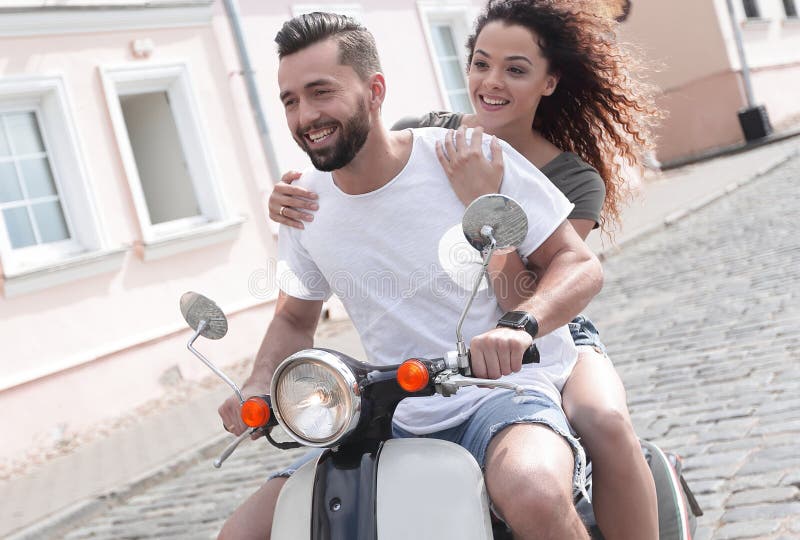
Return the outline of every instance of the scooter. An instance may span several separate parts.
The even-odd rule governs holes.
[[[184,293],[179,304],[185,320],[195,331],[186,347],[232,388],[241,402],[241,420],[251,428],[233,441],[213,464],[218,468],[243,440],[260,434],[279,449],[306,447],[325,449],[321,454],[298,469],[285,484],[278,499],[272,529],[272,539],[361,539],[404,540],[412,538],[484,540],[512,537],[504,523],[493,518],[481,470],[471,454],[454,443],[432,439],[392,439],[392,416],[400,400],[437,393],[448,397],[467,385],[509,389],[522,396],[527,388],[506,381],[471,377],[469,353],[460,330],[493,255],[516,249],[527,233],[527,216],[518,204],[506,196],[494,194],[477,198],[466,210],[461,224],[467,241],[482,254],[483,272],[477,277],[456,329],[456,349],[434,359],[412,358],[391,366],[370,365],[333,350],[316,348],[296,352],[278,365],[271,382],[270,394],[245,399],[237,385],[193,346],[199,336],[218,340],[228,332],[226,316],[214,302],[195,292]],[[681,461],[644,441],[642,447],[654,477],[658,493],[660,539],[690,540],[696,527],[695,517],[703,514],[681,474]],[[589,463],[584,493],[576,496],[575,505],[593,539],[602,539],[591,508],[591,467]],[[534,345],[524,354],[523,363],[539,362],[538,351]],[[272,433],[280,425],[290,441],[278,441]]]

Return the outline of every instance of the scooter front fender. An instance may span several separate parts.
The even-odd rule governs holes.
[[[385,444],[380,455],[377,479],[377,523],[379,540],[438,539],[488,540],[493,539],[487,494],[482,473],[477,463],[470,453],[454,443],[433,439],[409,438],[388,440]]]
[[[314,483],[318,458],[310,461],[301,466],[286,482],[280,492],[277,502],[272,525],[271,536],[272,540],[301,540],[311,538],[311,519]]]
[[[434,539],[439,540],[491,540],[493,536],[488,506],[488,498],[481,470],[470,453],[454,443],[432,439],[394,439],[385,442],[379,454],[376,483],[375,521],[378,540]],[[297,470],[284,486],[278,499],[272,530],[272,538],[276,540],[301,540],[312,536],[312,511],[317,464],[317,460],[313,460]]]

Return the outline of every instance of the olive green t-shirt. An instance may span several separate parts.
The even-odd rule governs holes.
[[[539,169],[574,205],[573,211],[569,214],[568,219],[587,219],[595,222],[595,228],[599,226],[601,212],[606,192],[605,185],[602,178],[596,170],[577,155],[571,152],[563,152]],[[419,117],[406,117],[393,124],[392,130],[423,127],[440,127],[457,130],[463,117],[462,113],[435,111]]]

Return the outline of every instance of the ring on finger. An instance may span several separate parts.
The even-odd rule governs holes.
[[[286,207],[285,206],[281,206],[279,213],[280,216],[283,217],[287,217],[284,215],[284,211],[286,210]]]

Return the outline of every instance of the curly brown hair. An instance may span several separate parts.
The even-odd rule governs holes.
[[[474,32],[467,41],[469,67],[477,38],[484,26],[491,22],[500,21],[507,25],[523,26],[538,36],[538,44],[548,63],[550,72],[560,77],[554,94],[542,97],[536,112],[532,127],[561,150],[574,152],[598,171],[606,186],[601,222],[602,229],[607,232],[619,222],[621,206],[631,196],[621,175],[621,160],[632,166],[639,166],[647,152],[654,147],[652,128],[663,115],[654,102],[655,88],[631,74],[641,74],[642,64],[632,47],[620,45],[616,38],[617,23],[597,9],[597,0],[491,0],[476,21]]]

